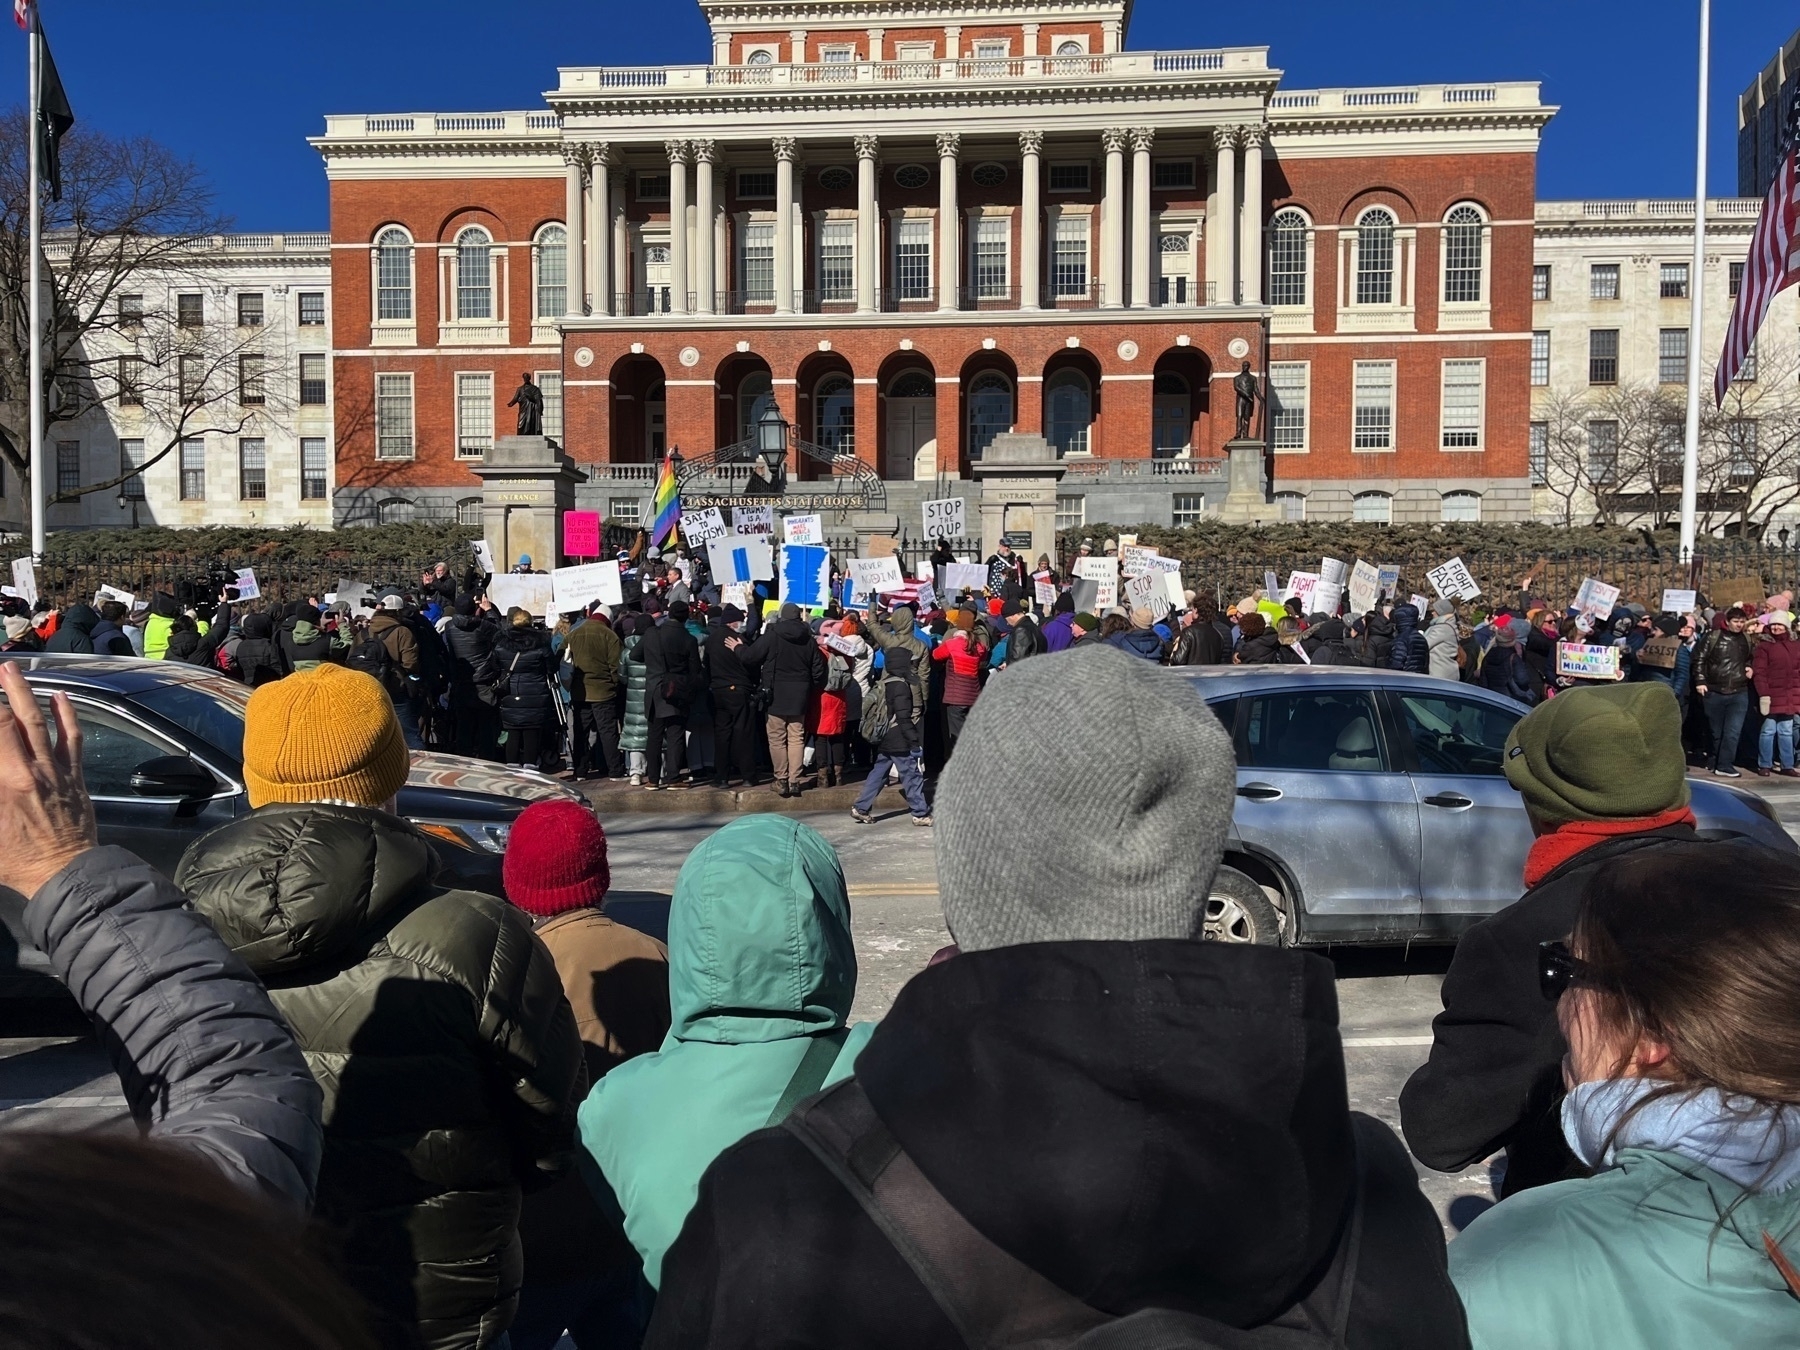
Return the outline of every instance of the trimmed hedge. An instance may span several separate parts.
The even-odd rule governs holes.
[[[479,528],[459,525],[412,523],[326,531],[297,526],[279,530],[225,526],[181,529],[152,527],[57,532],[46,539],[46,562],[76,565],[127,555],[166,556],[171,562],[200,563],[216,559],[238,566],[255,566],[258,561],[361,563],[377,567],[392,567],[427,558],[441,559],[458,568],[469,555],[469,544],[483,534]]]

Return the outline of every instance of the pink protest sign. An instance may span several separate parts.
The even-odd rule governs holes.
[[[600,552],[600,531],[601,517],[598,512],[570,510],[563,514],[563,554],[568,557],[598,557]]]

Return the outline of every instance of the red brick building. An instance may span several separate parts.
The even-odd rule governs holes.
[[[513,423],[504,405],[523,370],[547,385],[547,429],[593,477],[578,495],[617,520],[641,509],[654,460],[670,445],[691,459],[746,440],[771,404],[794,429],[793,476],[832,477],[832,457],[854,455],[887,480],[889,505],[910,520],[913,501],[966,476],[999,432],[1039,433],[1063,463],[1062,522],[1189,520],[1224,499],[1223,446],[1235,432],[1230,381],[1245,360],[1268,382],[1268,415],[1252,431],[1269,442],[1275,511],[1323,518],[1526,519],[1534,154],[1550,114],[1531,84],[1285,92],[1263,49],[1124,51],[1124,0],[1043,0],[1001,8],[979,0],[927,0],[890,28],[866,5],[852,27],[835,0],[702,0],[715,36],[710,64],[564,69],[545,112],[334,117],[318,140],[331,183],[339,521],[475,512],[480,483],[467,465]]]

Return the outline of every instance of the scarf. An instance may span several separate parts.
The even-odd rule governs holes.
[[[1536,886],[1553,871],[1582,852],[1609,838],[1648,832],[1680,824],[1697,825],[1692,809],[1684,806],[1647,817],[1594,821],[1573,821],[1558,825],[1536,838],[1529,851],[1524,870],[1524,883],[1528,889]]]
[[[1654,1079],[1620,1078],[1581,1083],[1565,1097],[1561,1111],[1562,1131],[1573,1152],[1592,1170],[1614,1167],[1618,1150],[1636,1147],[1672,1152],[1707,1167],[1742,1187],[1764,1194],[1782,1192],[1800,1182],[1800,1122],[1790,1110],[1708,1088],[1668,1093],[1640,1109],[1620,1128],[1619,1123],[1642,1098],[1668,1085]]]

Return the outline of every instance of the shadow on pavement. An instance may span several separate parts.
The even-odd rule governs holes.
[[[1420,975],[1442,975],[1447,971],[1455,950],[1454,946],[1441,944],[1415,944],[1360,947],[1343,946],[1314,949],[1334,963],[1337,979],[1350,979]]]

